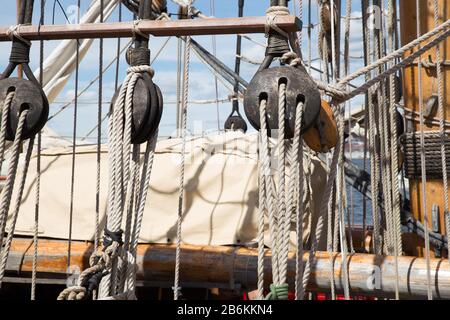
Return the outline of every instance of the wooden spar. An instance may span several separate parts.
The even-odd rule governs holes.
[[[432,208],[433,204],[439,205],[439,233],[445,234],[443,181],[427,179],[426,188],[426,208],[429,218],[428,225],[431,230],[432,227]],[[400,1],[400,13],[401,35],[402,45],[406,44],[411,41],[417,38],[417,22],[416,1]],[[418,74],[418,66],[417,61],[404,69],[404,106],[415,111],[419,114],[420,110],[419,97]],[[430,67],[422,66],[421,78],[424,110],[429,98],[434,94],[438,94],[438,89],[436,67]],[[422,187],[421,176],[416,179],[410,179],[410,186],[411,210],[416,219],[424,223],[424,214],[422,208]],[[435,27],[434,16],[434,1],[420,0],[420,22],[421,28],[420,33],[423,34],[431,30]],[[450,18],[450,7],[447,0],[438,0],[439,12],[439,23],[441,24]],[[450,91],[448,85],[444,85],[444,105],[446,121],[450,120],[450,115],[449,111]],[[441,44],[441,61],[448,61],[450,58],[450,40],[448,39]],[[431,59],[436,63],[436,49],[434,48],[421,57],[423,61]],[[448,65],[442,64],[443,76],[444,83],[449,82],[450,70]],[[439,131],[439,125],[434,125],[427,123],[422,130],[427,131]],[[414,120],[412,127],[414,131],[420,131],[419,116],[413,116]],[[422,257],[424,244],[417,244],[417,251]],[[439,118],[437,112],[434,117]],[[432,249],[431,256],[435,255]],[[406,56],[410,54],[415,51],[411,51]]]
[[[156,36],[176,36],[199,35],[209,35],[255,33],[264,33],[266,25],[266,17],[246,17],[242,18],[220,18],[185,20],[161,21],[163,20],[153,21],[141,20],[135,28],[133,22],[128,22],[73,24],[60,25],[24,26],[20,26],[20,34],[25,38],[31,40],[55,40],[74,39],[97,38],[112,38],[129,37],[133,36],[133,31],[139,29],[140,32]],[[275,23],[282,29],[288,32],[295,32],[301,30],[301,22],[296,16],[277,16]],[[0,41],[10,41],[7,32],[9,27],[0,27]]]
[[[257,250],[239,247],[183,245],[181,253],[181,272],[182,286],[237,288],[252,290],[256,288]],[[363,254],[353,254],[348,257],[350,284],[353,294],[389,297],[393,295],[395,286],[394,257]],[[175,258],[175,246],[158,244],[140,244],[137,252],[138,280],[142,285],[160,287],[173,286],[173,274]],[[65,281],[67,266],[67,241],[41,239],[39,243],[38,276],[41,280],[46,277],[54,282],[58,278]],[[426,296],[426,265],[424,259],[413,257],[399,257],[399,284],[400,294],[405,298],[418,298]],[[13,241],[7,267],[8,280],[13,276],[20,281],[19,275],[25,277],[31,272],[33,257],[31,248],[32,239],[18,238]],[[329,278],[330,256],[325,251],[316,254],[316,261],[312,266],[312,273],[308,291],[329,292],[330,288]],[[431,259],[431,270],[433,279],[432,286],[436,298],[450,299],[450,275],[449,262],[445,260]],[[92,244],[87,242],[73,241],[71,263],[82,270],[88,266],[89,257],[92,251]],[[335,263],[336,290],[342,291],[342,280],[341,263]],[[295,257],[291,252],[288,267],[288,279],[295,280]],[[265,265],[266,285],[271,283],[270,252],[267,252]],[[335,254],[336,261],[341,261],[340,254]],[[303,257],[304,263],[308,258],[308,252]]]

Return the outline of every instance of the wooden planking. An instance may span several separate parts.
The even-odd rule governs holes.
[[[201,287],[217,286],[242,287],[250,290],[256,288],[257,280],[257,249],[226,246],[203,246],[183,245],[181,253],[181,286],[185,282],[194,283]],[[353,294],[358,294],[388,297],[392,296],[395,290],[395,281],[394,258],[363,254],[351,254],[348,258],[350,284]],[[175,245],[141,244],[138,248],[137,264],[138,268],[138,280],[150,283],[157,283],[161,286],[167,286],[173,283],[175,255]],[[427,292],[426,263],[424,259],[413,257],[399,257],[399,287],[402,297],[425,297]],[[39,246],[38,272],[46,277],[60,278],[65,275],[67,266],[67,241],[40,239]],[[13,241],[10,257],[7,268],[10,277],[18,274],[25,275],[31,273],[32,263],[32,252],[29,248],[31,239],[18,239]],[[329,278],[330,254],[325,252],[317,252],[308,289],[312,291],[329,292],[330,288]],[[448,260],[431,259],[431,268],[433,280],[432,285],[435,298],[450,298],[450,268]],[[82,269],[87,267],[89,257],[92,251],[92,243],[73,241],[72,246],[72,263]],[[337,291],[342,292],[343,279],[339,254],[334,254],[335,262],[334,271]],[[295,278],[295,257],[292,252],[289,257],[288,274],[290,286]],[[271,284],[270,252],[266,252],[265,285]],[[381,276],[374,281],[379,287],[370,285],[372,275]],[[303,258],[304,263],[308,258],[309,252],[305,252]]]
[[[266,17],[226,18],[197,19],[191,20],[157,21],[140,21],[138,27],[141,32],[155,36],[176,36],[199,35],[219,35],[245,33],[265,33]],[[20,27],[20,34],[25,38],[31,40],[54,40],[73,39],[96,38],[108,38],[131,37],[133,34],[133,22],[113,22],[115,23],[76,24],[31,26],[24,26]],[[282,29],[288,32],[295,32],[301,30],[301,22],[296,16],[277,16],[275,20],[276,24]],[[9,27],[0,27],[0,41],[11,41],[7,34]]]
[[[404,69],[403,73],[404,81],[404,104],[407,108],[412,109],[418,114],[420,110],[419,97],[418,58],[414,63]],[[417,24],[416,1],[400,1],[400,18],[402,45],[406,44],[417,38]],[[442,180],[433,180],[427,179],[426,192],[426,208],[429,218],[428,225],[431,229],[431,212],[433,204],[439,205],[440,211],[440,228],[439,232],[445,234],[444,205],[443,184]],[[425,109],[427,100],[434,94],[438,93],[438,86],[436,68],[422,66],[421,76],[422,84],[423,104]],[[422,187],[421,176],[410,180],[411,211],[417,219],[424,223],[424,215],[422,208]],[[428,32],[435,27],[434,16],[434,1],[420,0],[420,16],[421,34]],[[445,116],[446,120],[450,120],[450,90],[447,89],[450,75],[450,70],[449,66],[442,65],[443,74],[444,88],[444,102]],[[439,16],[439,23],[443,23],[450,18],[450,7],[447,0],[438,0]],[[440,47],[441,57],[442,61],[450,59],[450,38],[441,43]],[[424,60],[436,62],[436,49],[433,48],[420,57]],[[425,124],[424,131],[439,131],[439,125]],[[415,120],[412,126],[413,130],[420,131],[419,116],[412,116]],[[424,243],[416,245],[418,252],[422,254]],[[404,55],[407,56],[417,50],[417,47]],[[437,112],[434,116],[439,119]]]

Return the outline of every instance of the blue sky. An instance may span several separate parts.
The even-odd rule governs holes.
[[[153,66],[156,72],[154,80],[161,88],[166,102],[160,131],[162,135],[171,135],[175,127],[175,105],[170,103],[176,101],[177,39],[172,37]],[[231,110],[231,102],[219,104],[219,122],[217,116],[216,104],[199,105],[190,103],[188,113],[188,125],[191,130],[201,127],[205,130],[216,130],[219,124],[221,128]],[[190,91],[189,100],[206,100],[215,99],[215,84],[214,77],[206,67],[192,53]],[[97,123],[97,94],[98,85],[96,82],[79,100],[78,123],[78,137],[84,137]],[[95,41],[90,51],[80,65],[79,88],[84,88],[98,73],[99,43]],[[236,36],[217,36],[217,57],[233,69],[234,65]],[[48,124],[53,129],[62,136],[71,136],[73,121],[73,107],[69,107]],[[359,20],[351,20],[351,56],[362,56],[361,24]],[[233,17],[237,15],[237,0],[215,0],[215,17]],[[1,25],[7,26],[15,24],[16,0],[3,0],[0,15]],[[57,112],[65,102],[72,100],[74,96],[74,77],[72,77],[64,90],[51,106],[50,114]],[[268,5],[269,0],[245,0],[245,16],[263,16]],[[261,61],[264,56],[264,48],[254,43],[243,39],[243,56],[255,61]],[[115,67],[104,74],[104,101],[109,102],[114,92]],[[104,42],[104,60],[105,66],[114,59],[118,40],[109,39]],[[311,44],[312,58],[317,57],[317,36],[315,27],[312,36],[313,40],[309,43],[304,32],[303,50],[305,57]],[[0,68],[4,68],[8,62],[10,43],[0,43]],[[242,61],[242,76],[249,81],[256,71],[256,66]],[[206,14],[211,15],[210,0],[197,0],[194,5]],[[152,53],[155,54],[167,38],[158,38],[152,37],[150,43]],[[32,49],[31,66],[34,71],[39,63],[38,46],[36,42]],[[54,0],[46,0],[46,24],[52,24],[52,11]],[[209,35],[194,38],[205,47],[212,51],[212,39]],[[57,5],[54,19],[57,24],[66,23],[63,13]],[[219,82],[219,99],[227,98],[231,91]],[[119,83],[123,79],[127,65],[122,55],[120,60]],[[77,4],[78,0],[59,0],[66,11]],[[58,41],[47,41],[45,45],[46,56],[58,45]],[[353,1],[352,16],[361,16],[359,1]],[[362,60],[353,59],[350,70],[355,70],[362,66]],[[81,0],[81,15],[87,10],[91,0]],[[39,20],[40,1],[36,0],[34,24]],[[317,8],[313,0],[312,13],[312,23],[317,23]],[[123,7],[123,20],[132,21],[132,15]],[[250,36],[261,43],[267,42],[263,35],[256,34]],[[117,8],[108,21],[118,21]],[[169,12],[176,12],[176,6],[169,0]],[[109,106],[106,102],[103,108],[104,115],[107,111]],[[124,38],[121,42],[123,47],[129,40]],[[96,133],[90,136],[92,142],[96,139]],[[103,133],[107,131],[106,122],[103,126]],[[313,66],[320,67],[320,63],[316,61]],[[319,78],[318,74],[314,72],[313,77]],[[355,99],[354,104],[359,103],[360,99]],[[291,3],[291,12],[295,11]]]

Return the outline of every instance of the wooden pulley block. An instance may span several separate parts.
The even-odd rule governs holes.
[[[140,144],[149,140],[151,136],[155,133],[159,125],[162,116],[163,104],[163,99],[159,87],[154,84],[149,74],[145,73],[137,81],[134,88],[133,99],[133,104],[132,108],[133,112],[132,131],[131,142],[134,144]],[[111,113],[113,109],[118,95],[120,91],[119,87],[112,100],[111,105]]]
[[[37,134],[44,126],[47,121],[49,113],[49,104],[46,96],[40,86],[29,80],[16,78],[6,78],[1,80],[0,81],[0,101],[5,101],[6,96],[11,92],[15,93],[10,107],[6,131],[6,139],[10,141],[14,140],[21,112],[26,108],[28,111],[23,128],[22,135],[22,139],[28,139]]]
[[[255,75],[248,86],[244,96],[244,108],[247,118],[250,123],[256,130],[260,130],[260,106],[263,99],[267,101],[267,108],[266,106],[268,136],[271,136],[273,130],[278,130],[278,123],[279,90],[282,83],[286,84],[285,113],[285,139],[289,139],[294,138],[296,112],[297,106],[303,103],[302,134],[315,123],[319,115],[321,102],[319,91],[315,83],[308,74],[304,67],[279,66],[262,70]]]
[[[303,136],[305,142],[313,151],[321,153],[327,152],[336,146],[338,142],[338,132],[336,120],[334,118],[332,109],[328,102],[321,100],[321,107],[319,116],[315,124],[306,131]]]

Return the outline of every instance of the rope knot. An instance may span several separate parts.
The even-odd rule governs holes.
[[[140,73],[144,73],[147,72],[153,79],[154,73],[155,75],[154,69],[149,66],[145,65],[142,65],[138,66],[132,66],[127,69],[127,73],[129,74],[132,73],[136,74]]]
[[[86,296],[86,288],[81,286],[74,286],[65,289],[58,295],[57,300],[76,300],[78,301],[83,300]]]
[[[289,51],[291,52],[288,52],[284,53],[280,60],[284,63],[289,65],[293,67],[299,67],[304,64],[302,62],[302,61],[295,52]]]
[[[288,296],[289,288],[288,284],[284,283],[285,284],[271,284],[270,287],[270,293],[267,295],[266,300],[288,300]]]

